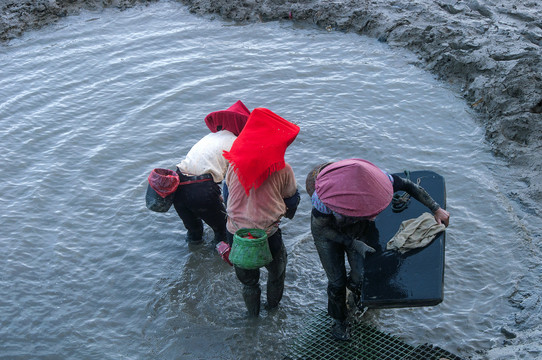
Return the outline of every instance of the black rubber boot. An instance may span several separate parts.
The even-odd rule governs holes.
[[[350,331],[348,322],[345,320],[341,321],[335,319],[332,325],[331,329],[331,333],[334,338],[341,341],[348,341],[350,338]]]
[[[282,281],[282,286],[278,285],[279,286],[270,286],[270,283],[268,279],[267,294],[267,300],[264,305],[264,309],[270,312],[274,311],[274,310],[278,309],[279,304],[282,297],[284,287],[284,283]]]
[[[359,311],[364,311],[364,307],[361,299],[361,295],[359,294],[353,293],[353,295],[354,303]]]
[[[247,308],[249,318],[250,317],[258,317],[260,310],[260,304],[261,290],[259,285],[251,287],[252,286],[243,286],[243,290],[242,292],[244,301]]]
[[[203,242],[203,234],[202,232],[198,232],[188,231],[187,234],[186,238],[186,242],[190,244],[198,244]]]
[[[274,281],[268,278],[267,289],[267,295],[266,310],[270,310],[278,307],[283,295],[285,274],[283,274],[278,280]]]
[[[358,310],[362,311],[363,309],[363,305],[361,299],[361,288],[362,288],[361,284],[355,285],[349,277],[347,284],[347,288],[352,292],[354,303],[358,309]]]

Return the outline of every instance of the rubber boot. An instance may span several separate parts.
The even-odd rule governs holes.
[[[283,296],[287,261],[287,255],[286,248],[282,242],[280,245],[280,251],[276,251],[273,255],[273,260],[267,267],[268,271],[267,292],[266,290],[267,300],[264,308],[269,311],[277,308]]]
[[[242,293],[245,304],[247,308],[249,318],[250,317],[258,317],[260,310],[260,302],[261,290],[259,285],[254,286],[243,286],[243,290]]]
[[[203,231],[199,232],[200,231],[188,231],[187,234],[186,238],[186,242],[190,244],[198,244],[202,242],[203,242]]]
[[[280,294],[274,289],[270,292],[268,287],[267,298],[267,300],[264,305],[265,310],[270,311],[277,309],[281,298],[282,298],[282,292],[281,290]]]
[[[363,311],[364,309],[364,307],[361,298],[361,294],[357,293],[354,292],[353,295],[354,303],[359,311]]]
[[[358,310],[362,311],[363,309],[363,305],[361,299],[361,288],[362,288],[361,284],[355,285],[351,279],[352,278],[349,278],[347,284],[347,288],[352,292],[354,303],[356,306]]]
[[[284,285],[284,281],[285,275],[284,277],[284,273],[278,280],[274,281],[268,279],[267,288],[267,301],[265,305],[265,310],[271,310],[277,308],[281,300],[283,295]]]
[[[348,341],[350,338],[350,331],[348,322],[345,320],[340,320],[334,319],[334,321],[331,328],[331,333],[334,338],[341,341]]]

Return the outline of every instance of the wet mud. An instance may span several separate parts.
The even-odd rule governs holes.
[[[538,1],[472,0],[401,1],[377,0],[338,1],[313,0],[180,0],[193,14],[214,15],[220,19],[242,23],[283,20],[313,24],[330,31],[352,32],[376,38],[394,47],[406,48],[416,54],[419,66],[451,85],[454,90],[464,98],[485,130],[486,138],[496,155],[503,157],[518,174],[518,180],[526,185],[509,195],[540,216],[537,205],[542,199],[542,185],[538,178],[542,168],[542,3]],[[77,14],[81,9],[98,10],[106,7],[127,8],[151,3],[153,1],[121,0],[26,0],[0,0],[0,41],[5,45],[28,30],[53,23],[66,16]]]

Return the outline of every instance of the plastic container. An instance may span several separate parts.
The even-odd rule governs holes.
[[[233,266],[229,259],[229,255],[231,251],[231,247],[226,242],[222,241],[221,242],[217,244],[216,249],[219,254],[224,261],[231,266]]]
[[[266,231],[259,229],[240,229],[235,233],[232,247],[229,256],[229,260],[236,266],[245,269],[257,269],[268,264],[273,260],[269,246]]]

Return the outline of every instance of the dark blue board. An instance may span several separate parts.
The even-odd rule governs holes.
[[[362,295],[362,304],[369,308],[394,308],[403,307],[434,306],[443,301],[445,242],[445,232],[441,232],[430,244],[423,248],[412,250],[404,254],[391,250],[386,250],[386,244],[397,232],[402,221],[418,217],[424,212],[431,211],[412,197],[402,212],[393,212],[391,204],[378,216],[372,229],[368,244],[376,248],[376,253],[367,255],[365,263],[365,271]],[[446,209],[446,197],[445,182],[443,177],[432,171],[412,171],[409,175],[411,180],[424,188],[442,208]],[[398,173],[397,176],[406,177],[406,173]]]

